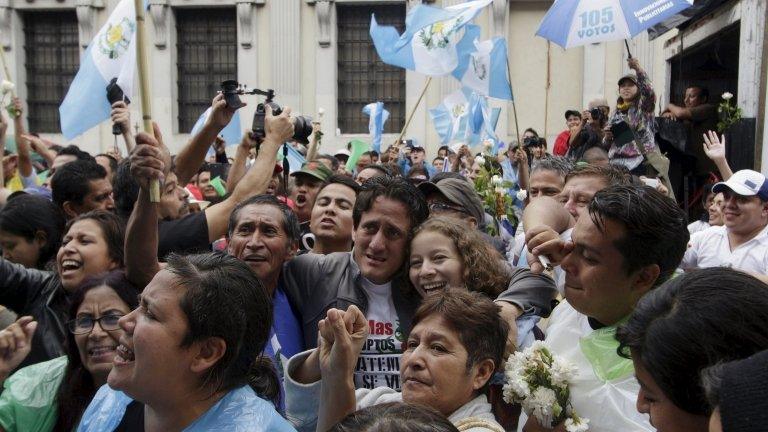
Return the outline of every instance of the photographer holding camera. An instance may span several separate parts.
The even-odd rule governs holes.
[[[569,142],[568,150],[566,154],[567,157],[576,160],[582,160],[586,151],[594,147],[603,147],[604,130],[610,109],[606,100],[601,98],[590,101],[588,105],[588,109],[582,112],[582,120],[577,124],[570,127]]]

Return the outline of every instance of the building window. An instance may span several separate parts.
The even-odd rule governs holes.
[[[190,9],[176,9],[177,36],[178,94],[179,110],[178,115],[180,133],[189,133],[200,116],[210,105],[223,80],[237,79],[237,37],[236,12],[234,8]]]
[[[397,133],[402,129],[405,119],[405,70],[400,68],[383,63],[377,54],[369,34],[371,13],[375,13],[378,24],[395,26],[400,33],[404,30],[406,11],[404,4],[371,6],[337,4],[338,42],[338,126],[343,133],[368,133],[368,117],[362,113],[362,108],[368,103],[382,101],[391,115],[384,128],[384,133]]]
[[[27,114],[30,131],[44,133],[60,133],[59,107],[79,67],[79,44],[77,18],[74,10],[64,10],[60,11],[30,12],[23,15],[24,24],[27,97]]]

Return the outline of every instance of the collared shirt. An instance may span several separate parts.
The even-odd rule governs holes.
[[[724,226],[715,226],[699,232],[691,236],[688,249],[685,254],[680,267],[687,270],[689,269],[715,267],[728,267],[750,273],[768,274],[768,225],[753,238],[732,250],[728,236],[728,229]]]

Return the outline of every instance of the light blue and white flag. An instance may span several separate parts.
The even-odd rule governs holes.
[[[470,103],[471,93],[465,89],[460,89],[446,96],[442,103],[436,107],[429,110],[430,117],[443,145],[447,145],[454,141],[462,141],[466,139],[467,135],[468,118],[470,111]]]
[[[488,100],[486,96],[473,93],[470,102],[469,127],[469,133],[466,141],[472,145],[476,145],[488,139],[495,144],[499,141],[495,131],[497,125],[501,110],[500,108],[491,108],[488,103]]]
[[[694,0],[560,0],[555,2],[544,17],[536,34],[565,48],[615,40],[628,39],[693,5]]]
[[[444,145],[454,142],[462,142],[472,146],[476,145],[486,138],[498,142],[495,130],[501,110],[500,108],[490,108],[486,97],[473,92],[465,87],[448,95],[441,104],[434,108],[429,110],[434,126]]]
[[[391,114],[384,107],[383,102],[376,102],[366,105],[362,110],[363,113],[369,116],[369,133],[372,138],[372,149],[380,154],[381,141],[384,125]]]
[[[133,0],[121,0],[109,17],[107,22],[96,35],[81,59],[80,68],[59,108],[61,130],[66,140],[71,140],[104,121],[110,118],[111,106],[107,99],[106,87],[113,78],[117,78],[117,83],[127,97],[132,98],[136,65],[136,20]]]
[[[479,94],[495,98],[509,100],[513,99],[508,73],[507,62],[507,44],[504,38],[499,37],[484,41],[479,41],[480,30],[479,26],[469,25],[465,32],[465,37],[458,47],[459,61],[457,67],[452,71],[452,75],[464,85]],[[471,43],[464,42],[466,38],[471,38]]]
[[[238,145],[241,141],[243,132],[241,129],[241,125],[239,111],[236,111],[233,116],[229,124],[220,132],[220,136],[224,139],[227,147]],[[199,118],[193,127],[191,133],[194,137],[203,127],[212,110],[210,106]],[[211,146],[208,151],[208,155],[213,154],[214,150]]]
[[[378,54],[385,63],[433,76],[439,76],[448,74],[455,69],[459,62],[459,58],[456,45],[459,40],[460,30],[476,16],[485,7],[492,3],[492,0],[475,0],[442,9],[423,5],[418,5],[410,10],[406,18],[406,28],[401,36],[393,26],[379,26],[373,14],[371,19],[370,34]]]

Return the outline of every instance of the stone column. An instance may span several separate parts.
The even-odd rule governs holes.
[[[84,49],[90,44],[98,28],[98,10],[103,9],[104,5],[103,0],[77,0],[76,7],[76,12],[78,21],[80,46]]]
[[[270,2],[271,66],[271,82],[276,94],[276,101],[281,104],[297,108],[300,102],[300,67],[302,67],[301,56],[301,22],[300,18],[301,10],[301,0],[279,0]]]
[[[168,13],[170,8],[167,0],[149,0],[149,16],[150,16],[154,31],[154,46],[162,50],[167,47],[168,31]]]
[[[13,10],[10,0],[0,0],[0,48],[9,51],[11,47],[12,18]]]

